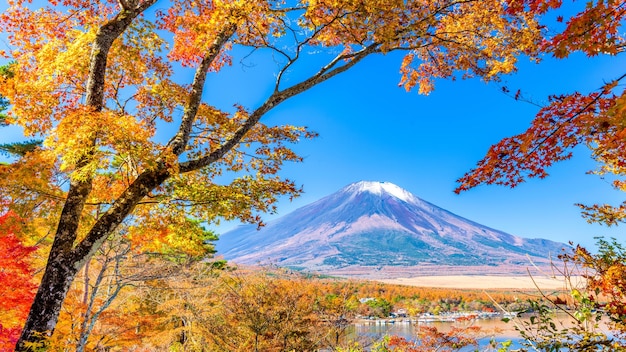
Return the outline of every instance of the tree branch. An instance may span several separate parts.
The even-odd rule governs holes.
[[[120,12],[111,20],[102,25],[98,31],[92,46],[88,79],[87,84],[86,105],[96,112],[101,111],[104,106],[104,91],[108,53],[113,43],[128,27],[137,16],[150,5],[156,2],[156,0],[147,0],[134,10],[124,10]],[[58,228],[52,250],[53,254],[58,250],[64,252],[71,250],[77,235],[77,231],[81,214],[84,208],[86,200],[92,189],[92,181],[90,176],[84,176],[70,181],[70,185],[64,206],[62,210]],[[90,162],[90,155],[86,154],[78,161],[76,167],[79,170]],[[95,145],[95,137],[90,144]]]
[[[297,61],[299,57],[303,47],[312,41],[321,31],[329,26],[335,22],[348,15],[349,13],[344,14],[335,16],[332,20],[325,24],[317,28],[308,37],[301,41],[295,38],[295,31],[292,30],[292,33],[294,33],[294,37],[297,44],[295,51],[295,56],[291,57],[284,53],[280,50],[274,48],[268,45],[268,47],[273,49],[286,56],[289,60],[278,73],[275,85],[275,92],[278,92],[280,89],[280,85],[282,78],[284,74],[288,69],[292,65]]]
[[[129,187],[124,191],[104,214],[99,218],[85,237],[73,250],[71,254],[75,261],[75,265],[80,266],[98,249],[100,244],[104,241],[109,233],[114,230],[146,195],[152,190],[164,182],[170,175],[169,171],[164,167],[156,170],[147,170],[141,173]]]
[[[220,147],[206,156],[196,159],[179,163],[179,172],[184,173],[194,171],[209,165],[223,157],[227,153],[232,150],[265,114],[284,101],[309,89],[316,85],[325,81],[340,73],[344,72],[355,65],[370,54],[377,52],[378,44],[374,43],[354,54],[350,54],[351,60],[344,65],[335,67],[340,60],[347,58],[345,55],[340,55],[325,66],[316,74],[305,80],[281,91],[275,91],[260,107],[256,109],[231,137]]]
[[[210,66],[219,54],[222,48],[235,32],[236,26],[232,24],[223,29],[217,36],[196,70],[189,99],[185,108],[181,123],[177,133],[168,143],[174,155],[181,155],[185,150],[190,137],[191,130],[199,108],[206,78]]]

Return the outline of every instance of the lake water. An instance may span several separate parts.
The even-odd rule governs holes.
[[[410,340],[414,340],[418,329],[425,326],[436,327],[438,331],[445,332],[449,331],[453,326],[460,327],[479,326],[481,330],[483,338],[479,338],[480,347],[487,347],[492,339],[497,342],[512,341],[511,349],[521,348],[522,339],[519,334],[515,329],[514,321],[521,323],[517,318],[508,323],[503,322],[500,317],[496,317],[486,319],[475,319],[463,321],[450,322],[446,321],[418,322],[414,321],[410,322],[402,319],[398,319],[392,323],[381,320],[362,320],[351,326],[351,330],[348,334],[350,339],[356,338],[362,346],[371,346],[372,342],[379,341],[384,335],[394,335],[403,337]],[[572,323],[567,314],[561,312],[554,315],[553,319],[559,328],[568,327],[572,327]],[[608,336],[613,336],[605,319],[598,327],[598,332],[602,332]],[[476,351],[475,345],[461,350],[463,352]],[[523,321],[529,318],[525,316],[519,319]]]
[[[508,340],[512,341],[512,348],[519,348],[520,335],[514,328],[513,323],[507,323],[495,318],[493,319],[477,319],[470,322],[432,322],[424,323],[420,322],[396,321],[392,323],[381,321],[367,321],[354,324],[353,329],[349,335],[358,336],[359,340],[362,344],[366,345],[370,342],[379,340],[386,335],[390,335],[400,336],[410,340],[415,338],[417,329],[423,326],[428,326],[435,327],[440,331],[445,332],[450,330],[454,326],[460,327],[475,326],[479,326],[484,337],[479,340],[481,346],[487,346],[492,339],[498,342],[502,342]],[[473,351],[476,347],[471,347],[466,351]]]

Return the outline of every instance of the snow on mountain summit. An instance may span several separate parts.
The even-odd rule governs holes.
[[[361,181],[356,183],[355,183],[348,186],[347,189],[351,191],[361,192],[365,191],[379,196],[384,193],[389,194],[403,201],[408,202],[415,202],[415,197],[411,193],[398,186],[394,184],[389,182],[367,181]]]

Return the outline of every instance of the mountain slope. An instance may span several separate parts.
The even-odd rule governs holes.
[[[559,253],[565,245],[543,239],[525,239],[493,229],[463,218],[418,198],[394,184],[388,183],[363,181],[349,185],[337,192],[294,211],[269,223],[259,230],[253,225],[239,227],[222,235],[217,244],[218,253],[230,260],[243,264],[273,263],[282,266],[298,267],[321,272],[332,272],[342,268],[362,268],[444,266],[504,267],[529,264],[529,258],[538,264],[546,264],[549,253]]]

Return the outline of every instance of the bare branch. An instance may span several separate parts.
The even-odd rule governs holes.
[[[303,47],[311,42],[321,31],[340,19],[348,15],[350,13],[345,13],[340,16],[336,16],[330,21],[322,26],[318,27],[311,35],[297,44],[294,57],[290,57],[286,55],[289,59],[287,63],[278,73],[275,85],[275,92],[278,92],[280,89],[280,84],[283,76],[286,71],[297,61],[299,57]],[[296,36],[295,31],[291,30],[294,34],[294,39]]]
[[[336,67],[337,63],[347,56],[340,55],[314,75],[303,81],[281,91],[275,91],[260,107],[256,109],[231,137],[222,146],[206,156],[196,159],[183,162],[179,164],[179,171],[182,173],[194,171],[206,166],[220,159],[227,153],[232,150],[266,113],[284,101],[309,89],[331,78],[340,73],[344,72],[355,65],[370,54],[377,52],[378,44],[372,44],[356,53],[350,55],[351,60],[341,66]]]

